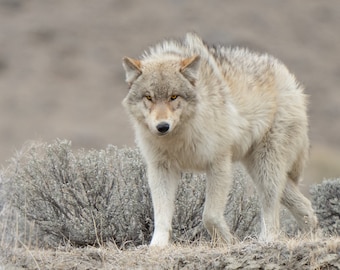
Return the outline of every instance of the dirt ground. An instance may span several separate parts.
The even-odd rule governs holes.
[[[122,251],[113,246],[95,248],[91,247],[83,248],[76,248],[66,247],[54,250],[27,250],[19,249],[14,251],[11,256],[12,260],[5,265],[5,269],[15,270],[26,269],[75,269],[79,270],[92,269],[214,269],[265,269],[269,270],[288,269],[292,270],[297,269],[301,270],[320,269],[340,269],[340,258],[339,260],[340,246],[339,239],[326,239],[328,240],[311,241],[291,240],[284,242],[278,242],[267,244],[260,244],[257,242],[250,241],[229,247],[211,248],[207,243],[203,244],[183,246],[171,246],[160,251],[143,247]]]
[[[312,142],[312,162],[306,175],[318,182],[322,177],[340,176],[340,133],[340,97],[339,93],[340,77],[340,0],[274,1],[270,0],[246,1],[187,1],[153,0],[142,2],[126,0],[57,0],[0,0],[0,163],[4,166],[15,150],[20,148],[25,141],[33,139],[51,140],[57,138],[65,138],[72,141],[74,147],[103,148],[108,144],[133,146],[133,132],[120,102],[127,92],[121,61],[123,56],[137,57],[150,45],[166,37],[181,37],[188,31],[195,31],[210,43],[218,42],[231,45],[245,46],[261,52],[269,52],[283,61],[306,87],[306,91],[310,96],[310,134]]]

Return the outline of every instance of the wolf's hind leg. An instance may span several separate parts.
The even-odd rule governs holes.
[[[280,201],[286,181],[285,165],[279,151],[272,147],[267,146],[272,146],[269,141],[265,141],[252,153],[246,163],[247,168],[254,182],[259,195],[261,207],[261,230],[259,238],[262,241],[267,242],[275,240],[278,236],[280,232],[279,214],[280,206]]]
[[[317,219],[312,208],[311,203],[300,191],[298,187],[298,184],[305,165],[306,161],[308,157],[308,137],[306,140],[305,146],[299,154],[288,174],[288,180],[284,190],[283,195],[281,200],[282,204],[286,206],[290,211],[295,218],[300,228],[304,232],[312,232],[316,230],[317,224]]]
[[[204,209],[203,216],[203,221],[204,225],[208,231],[211,236],[214,243],[231,243],[233,239],[228,226],[224,217],[224,212],[228,197],[229,190],[232,183],[231,172],[231,165],[230,156],[214,163],[212,168],[207,172],[207,179],[206,196]]]
[[[312,232],[316,230],[317,224],[317,219],[312,208],[311,203],[301,192],[298,188],[297,183],[293,181],[293,180],[289,178],[285,188],[283,194],[281,201],[283,205],[287,207],[295,218],[300,228],[304,232]]]

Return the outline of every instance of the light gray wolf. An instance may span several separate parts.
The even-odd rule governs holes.
[[[309,153],[308,124],[306,109],[306,97],[301,87],[294,77],[280,61],[266,54],[261,55],[241,48],[231,48],[223,46],[209,46],[196,34],[188,33],[183,41],[166,40],[150,48],[139,60],[126,57],[122,59],[129,91],[123,103],[133,122],[137,143],[147,163],[148,180],[153,203],[155,228],[150,246],[166,246],[169,242],[176,190],[183,171],[206,172],[207,178],[203,223],[214,240],[230,243],[233,239],[223,215],[231,182],[231,162],[242,161],[253,180],[259,195],[262,211],[260,239],[264,241],[274,240],[279,235],[279,208],[281,203],[290,210],[302,230],[309,231],[316,229],[317,221],[309,200],[299,191],[298,186]]]

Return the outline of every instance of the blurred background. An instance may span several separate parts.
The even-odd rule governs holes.
[[[21,148],[25,141],[40,139],[50,142],[56,138],[71,140],[74,148],[104,148],[109,144],[134,146],[133,130],[120,103],[127,93],[121,61],[123,56],[137,57],[149,46],[167,37],[182,38],[187,31],[195,31],[210,43],[222,43],[232,46],[243,46],[259,52],[267,52],[282,60],[306,88],[306,92],[310,97],[310,113],[311,161],[307,169],[303,189],[307,193],[309,184],[319,182],[324,178],[340,176],[340,36],[340,0],[306,0],[300,1],[288,0],[228,1],[218,0],[208,1],[154,0],[144,1],[116,0],[0,0],[0,164],[4,167],[15,151]]]

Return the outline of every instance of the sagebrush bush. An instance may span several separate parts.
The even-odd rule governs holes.
[[[336,179],[326,180],[319,184],[312,186],[310,192],[312,196],[312,204],[316,210],[316,214],[318,218],[320,228],[321,228],[326,235],[340,235],[340,178]]]
[[[139,244],[147,240],[151,232],[150,207],[146,206],[150,203],[145,178],[145,168],[136,150],[126,149],[120,150],[113,146],[109,146],[106,150],[97,151],[93,150],[86,152],[82,150],[76,154],[72,152],[70,142],[59,140],[50,145],[43,143],[34,143],[26,147],[22,154],[16,158],[6,172],[11,196],[9,198],[14,206],[18,208],[23,215],[36,223],[52,244],[66,239],[77,245],[82,245],[100,243],[109,239],[113,239],[119,244],[129,240]]]
[[[138,150],[126,148],[120,149],[114,146],[109,146],[104,150],[79,151],[75,154],[71,149],[71,142],[58,140],[51,144],[41,143],[33,143],[26,146],[6,170],[7,193],[12,204],[19,209],[23,216],[34,222],[38,225],[44,240],[53,245],[65,239],[77,245],[97,244],[113,239],[119,246],[124,243],[143,244],[150,242],[153,229],[153,212],[150,195],[147,183],[145,165]],[[205,175],[184,174],[178,193],[176,204],[176,212],[173,223],[173,231],[174,239],[178,241],[190,241],[200,238],[206,238],[207,234],[201,222],[204,202],[205,180]],[[243,187],[246,176],[238,167],[234,173],[235,181],[233,195],[229,201],[226,212],[226,216],[232,229],[240,237],[253,233],[258,209],[255,200],[244,195]]]
[[[113,241],[119,246],[130,244],[137,245],[150,243],[153,230],[153,210],[146,175],[146,168],[140,153],[138,149],[119,148],[110,145],[104,150],[72,151],[70,141],[58,140],[51,144],[34,142],[26,145],[4,172],[4,177],[6,200],[20,211],[21,217],[32,221],[37,225],[39,238],[42,244],[57,245],[66,240],[76,245],[100,244],[106,241]],[[182,177],[176,200],[176,210],[173,222],[173,238],[175,242],[192,241],[209,237],[201,222],[204,203],[205,187],[205,174],[198,175],[186,173]],[[240,165],[235,165],[233,172],[233,187],[226,207],[225,216],[232,231],[241,239],[258,234],[259,228],[259,209],[257,197],[248,176]],[[284,211],[286,223],[288,230],[295,230],[296,226]]]

